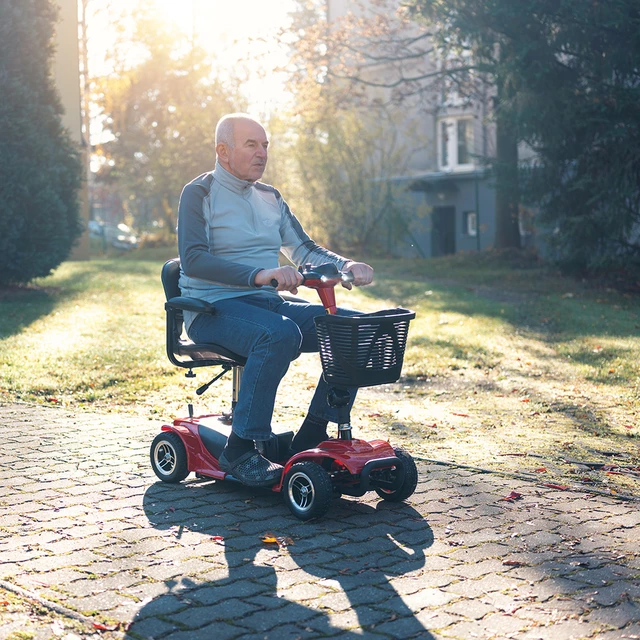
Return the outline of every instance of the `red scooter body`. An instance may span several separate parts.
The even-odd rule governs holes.
[[[394,450],[388,442],[381,440],[368,441],[356,439],[346,440],[330,439],[320,443],[317,447],[301,452],[290,457],[283,451],[283,456],[274,461],[284,465],[281,481],[271,488],[276,492],[281,491],[284,477],[294,464],[305,461],[313,462],[327,469],[332,473],[340,475],[344,493],[360,495],[369,490],[370,486],[361,487],[360,479],[364,470],[384,467],[391,468],[397,462]],[[202,416],[175,419],[172,425],[163,425],[160,431],[176,433],[184,445],[188,472],[205,477],[220,480],[234,477],[221,470],[215,455],[206,447],[198,429],[204,424],[208,430],[217,430],[225,440],[231,430],[224,423],[224,415],[206,415]],[[211,426],[212,421],[219,421],[219,426]]]
[[[350,424],[347,430],[339,430],[340,438],[323,441],[316,447],[291,456],[288,451],[294,433],[275,429],[270,442],[257,445],[265,457],[284,466],[279,482],[271,487],[273,492],[282,492],[293,514],[303,520],[323,515],[329,507],[332,498],[340,494],[360,496],[373,489],[384,499],[394,501],[404,500],[412,494],[417,484],[417,469],[410,455],[382,440],[365,441],[351,438]],[[171,425],[163,425],[151,446],[151,464],[157,476],[165,482],[179,482],[192,472],[201,477],[219,480],[237,480],[220,468],[218,458],[231,431],[229,420],[223,415],[190,416],[186,418],[176,418]],[[304,285],[317,290],[328,314],[336,314],[334,286],[339,282],[349,282],[352,274],[339,272],[333,264],[313,268],[308,265],[303,273]]]

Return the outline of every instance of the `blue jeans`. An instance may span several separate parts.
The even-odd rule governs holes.
[[[215,343],[247,358],[242,377],[238,400],[234,410],[232,430],[241,438],[260,441],[269,439],[271,432],[271,421],[277,389],[291,362],[302,352],[318,352],[318,346],[314,317],[326,314],[322,305],[287,301],[274,294],[259,293],[215,302],[215,315],[199,314],[193,321],[189,330],[189,336],[194,342]],[[326,398],[328,386],[321,375],[309,408],[309,413],[331,422],[337,422],[337,411],[329,406]],[[359,315],[356,311],[338,308],[338,315]],[[355,399],[356,388],[350,389],[351,405]]]

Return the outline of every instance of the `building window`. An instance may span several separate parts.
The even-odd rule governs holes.
[[[473,237],[477,237],[477,215],[475,211],[463,212],[463,225],[464,233],[469,236]]]
[[[473,154],[473,120],[467,117],[458,119],[448,118],[440,121],[438,147],[439,145],[439,168],[443,170],[469,169],[473,167],[472,152]]]
[[[461,165],[470,164],[470,138],[471,124],[469,120],[461,119],[457,121],[457,148],[458,152],[457,157],[457,164]]]
[[[441,139],[440,150],[441,148],[440,161],[441,167],[449,167],[449,136],[448,132],[449,128],[449,123],[446,121],[441,121]]]

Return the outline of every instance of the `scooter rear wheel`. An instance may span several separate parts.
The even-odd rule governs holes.
[[[417,468],[415,462],[410,454],[404,450],[399,448],[394,448],[394,452],[397,458],[401,460],[404,466],[405,475],[403,483],[398,489],[391,491],[376,487],[375,490],[379,497],[387,501],[398,502],[405,500],[413,494],[417,486],[418,478]],[[395,472],[391,470],[392,479]]]
[[[189,474],[186,450],[182,441],[177,434],[170,432],[162,432],[155,437],[151,445],[150,452],[150,457],[151,465],[157,477],[164,482],[169,483],[178,483],[186,478]]]
[[[313,462],[304,461],[293,465],[286,475],[283,487],[283,497],[292,513],[301,520],[307,520],[323,516],[329,508],[333,497],[333,488],[329,474],[319,465]]]

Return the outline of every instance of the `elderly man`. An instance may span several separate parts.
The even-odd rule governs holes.
[[[196,342],[215,342],[247,358],[238,399],[233,415],[232,432],[219,461],[221,468],[249,486],[269,486],[279,480],[282,467],[264,458],[255,447],[255,441],[269,440],[271,432],[271,421],[277,389],[291,362],[302,352],[318,351],[313,318],[325,312],[321,305],[286,301],[276,292],[287,291],[295,294],[303,278],[294,266],[279,266],[280,251],[295,265],[334,262],[340,269],[352,272],[356,287],[372,282],[373,270],[369,265],[347,259],[315,244],[305,232],[278,191],[271,186],[258,182],[266,167],[269,143],[264,127],[245,114],[231,114],[222,118],[215,129],[217,162],[214,171],[203,174],[185,186],[180,199],[178,223],[178,238],[181,263],[180,287],[183,295],[199,298],[215,304],[216,314],[185,313],[185,325],[189,336]],[[292,444],[293,452],[310,448],[327,438],[327,423],[338,418],[326,400],[327,384],[321,379],[317,387],[307,415]]]

